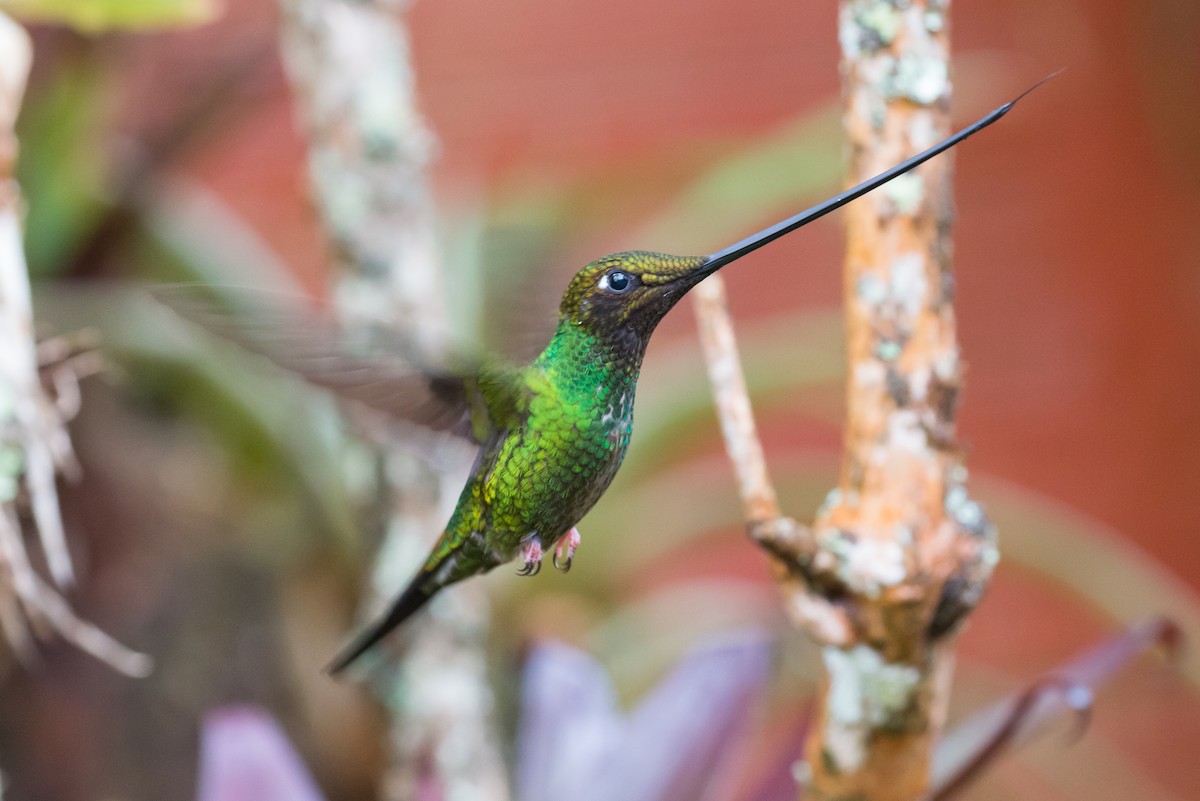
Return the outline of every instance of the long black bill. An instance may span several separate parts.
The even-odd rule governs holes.
[[[913,157],[866,181],[798,214],[746,238],[726,248],[704,257],[703,272],[709,273],[833,211],[905,173],[966,139],[1000,119],[1023,98],[1062,71],[1058,70],[1042,79],[1009,102],[994,110],[979,120]]]

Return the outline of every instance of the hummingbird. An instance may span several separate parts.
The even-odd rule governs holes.
[[[492,356],[456,361],[453,366],[414,366],[398,356],[389,364],[347,355],[336,359],[274,347],[197,313],[182,312],[325,389],[390,416],[468,437],[479,445],[479,452],[453,513],[424,563],[383,615],[352,640],[327,667],[330,674],[338,675],[446,587],[518,559],[521,575],[536,575],[549,554],[554,567],[568,571],[581,541],[576,524],[602,497],[619,469],[630,442],[636,389],[647,345],[658,323],[694,286],[731,263],[905,173],[1002,118],[1030,89],[950,137],[867,181],[719,251],[703,256],[679,256],[643,251],[618,252],[587,264],[573,277],[562,296],[556,328],[545,350],[528,365],[516,365]]]

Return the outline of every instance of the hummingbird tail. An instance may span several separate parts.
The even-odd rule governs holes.
[[[440,589],[440,585],[430,581],[430,574],[425,570],[417,575],[403,592],[393,603],[387,613],[354,638],[334,659],[325,670],[331,675],[337,676],[354,662],[365,652],[381,640],[418,610]]]

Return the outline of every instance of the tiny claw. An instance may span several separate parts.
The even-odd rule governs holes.
[[[556,569],[564,573],[570,570],[575,552],[581,542],[581,536],[577,528],[573,527],[558,541],[552,561]]]
[[[539,574],[542,566],[541,560],[534,562],[529,562],[516,572],[521,576],[535,576]]]
[[[541,572],[543,554],[540,541],[536,537],[531,539],[521,547],[525,565],[517,571],[518,575],[525,576],[534,576]]]

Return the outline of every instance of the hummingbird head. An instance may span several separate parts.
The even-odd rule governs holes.
[[[587,265],[574,276],[563,297],[560,310],[563,319],[598,334],[614,333],[633,334],[647,339],[658,323],[683,295],[715,269],[708,266],[706,257],[683,257],[643,251],[629,251],[609,255]]]
[[[589,264],[576,274],[564,295],[560,308],[562,321],[587,328],[591,332],[627,339],[631,335],[643,345],[664,315],[694,286],[713,272],[788,233],[809,223],[909,171],[1000,119],[1023,97],[1054,74],[974,123],[888,170],[829,199],[710,255],[699,257],[681,257],[652,252],[630,251],[610,255]]]

